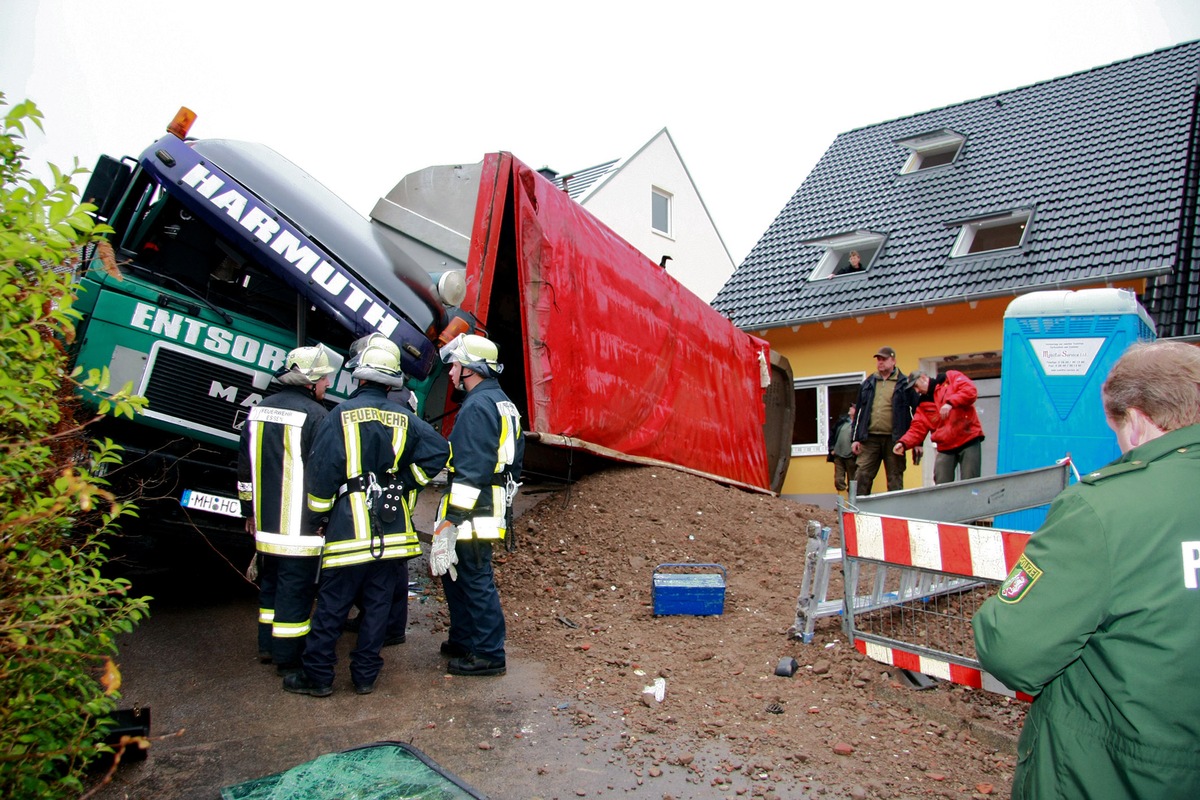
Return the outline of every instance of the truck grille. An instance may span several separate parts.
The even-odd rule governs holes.
[[[141,392],[149,401],[147,414],[161,420],[179,423],[188,429],[203,428],[212,434],[233,442],[237,441],[241,427],[251,406],[247,399],[261,394],[252,384],[254,372],[248,369],[238,369],[193,353],[160,346],[157,350],[146,382]]]

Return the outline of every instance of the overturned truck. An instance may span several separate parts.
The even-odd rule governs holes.
[[[371,220],[399,234],[416,252],[438,246],[444,259],[465,269],[468,290],[461,308],[501,346],[501,355],[524,375],[524,385],[505,385],[523,410],[529,439],[561,452],[541,454],[562,463],[578,450],[618,460],[669,465],[744,488],[779,491],[788,464],[794,399],[790,366],[762,340],[744,334],[534,170],[507,153],[495,153],[474,165],[433,167],[408,176],[372,209]]]
[[[184,109],[164,135],[135,158],[102,157],[84,194],[115,233],[81,261],[78,308],[82,314],[72,358],[83,370],[109,370],[112,391],[127,385],[150,401],[136,420],[108,420],[102,433],[126,448],[126,465],[111,477],[118,488],[140,493],[143,532],[153,540],[200,533],[244,540],[235,495],[235,447],[249,408],[278,388],[270,380],[289,348],[320,341],[344,353],[358,336],[380,331],[396,342],[422,415],[449,433],[455,407],[436,349],[460,330],[484,333],[500,345],[504,387],[522,412],[530,477],[570,478],[609,460],[669,466],[750,490],[778,492],[786,472],[794,412],[791,367],[763,341],[739,330],[544,178],[508,153],[489,154],[478,164],[434,167],[407,176],[364,218],[306,173],[265,145],[186,137],[193,116]],[[326,397],[335,403],[354,389],[349,374],[342,372]]]

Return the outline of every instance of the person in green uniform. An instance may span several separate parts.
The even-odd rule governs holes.
[[[1012,798],[1155,798],[1200,798],[1200,490],[1200,349],[1177,341],[1132,345],[1114,365],[1101,390],[1106,416],[1123,456],[1062,491],[996,595],[985,602],[972,620],[980,665],[1011,689],[1035,695],[1019,740]]]

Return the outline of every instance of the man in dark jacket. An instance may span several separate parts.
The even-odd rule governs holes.
[[[256,538],[259,591],[258,656],[265,663],[274,662],[280,675],[298,669],[305,639],[308,633],[323,540],[317,533],[303,529],[305,502],[304,482],[309,453],[317,428],[328,412],[321,401],[333,375],[340,367],[342,358],[320,345],[292,349],[273,379],[284,387],[252,408],[241,431],[238,464],[238,491],[247,532]]]
[[[1002,586],[971,619],[981,666],[1011,689],[1035,695],[1021,732],[1012,795],[1017,800],[1069,798],[1182,800],[1200,797],[1200,694],[1196,685],[1196,666],[1200,661],[1200,468],[1200,349],[1186,343],[1135,344],[1115,363],[1102,388],[1104,410],[1123,456],[1061,492]]]
[[[896,354],[893,348],[884,345],[875,353],[876,371],[863,381],[858,395],[852,448],[857,459],[856,478],[858,495],[869,495],[881,462],[885,468],[888,491],[903,490],[904,456],[893,453],[894,446],[911,425],[913,400],[906,375],[896,365]]]
[[[348,364],[360,386],[327,417],[317,431],[307,477],[307,526],[314,531],[328,515],[315,614],[303,657],[303,670],[284,679],[284,690],[319,697],[332,695],[337,642],[351,606],[360,596],[364,609],[355,647],[350,654],[350,674],[357,694],[371,693],[383,663],[380,651],[386,635],[397,575],[392,561],[416,556],[421,552],[410,514],[414,492],[425,485],[444,467],[450,450],[444,438],[407,406],[388,399],[388,389],[403,386],[400,349],[382,334],[372,334]]]
[[[830,433],[828,461],[834,464],[835,469],[834,480],[835,488],[840,496],[847,496],[849,480],[854,480],[857,466],[856,457],[852,449],[855,407],[852,403],[846,413],[840,416],[833,425]]]
[[[500,675],[506,672],[505,640],[506,626],[493,574],[492,549],[508,536],[509,513],[523,465],[524,442],[519,411],[500,387],[496,377],[502,372],[496,345],[485,337],[464,333],[441,349],[442,361],[450,365],[451,385],[467,392],[450,434],[449,484],[440,504],[439,523],[430,555],[431,573],[441,577],[450,616],[449,636],[440,649],[450,658],[448,669],[451,674],[474,676]]]

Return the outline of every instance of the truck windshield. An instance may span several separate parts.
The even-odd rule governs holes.
[[[238,249],[157,183],[148,181],[143,185],[127,229],[119,239],[118,256],[122,269],[172,291],[190,294],[225,312],[235,313],[295,333],[300,319],[304,320],[306,338],[314,338],[335,345],[348,345],[350,334],[325,315],[317,312],[288,285]]]

